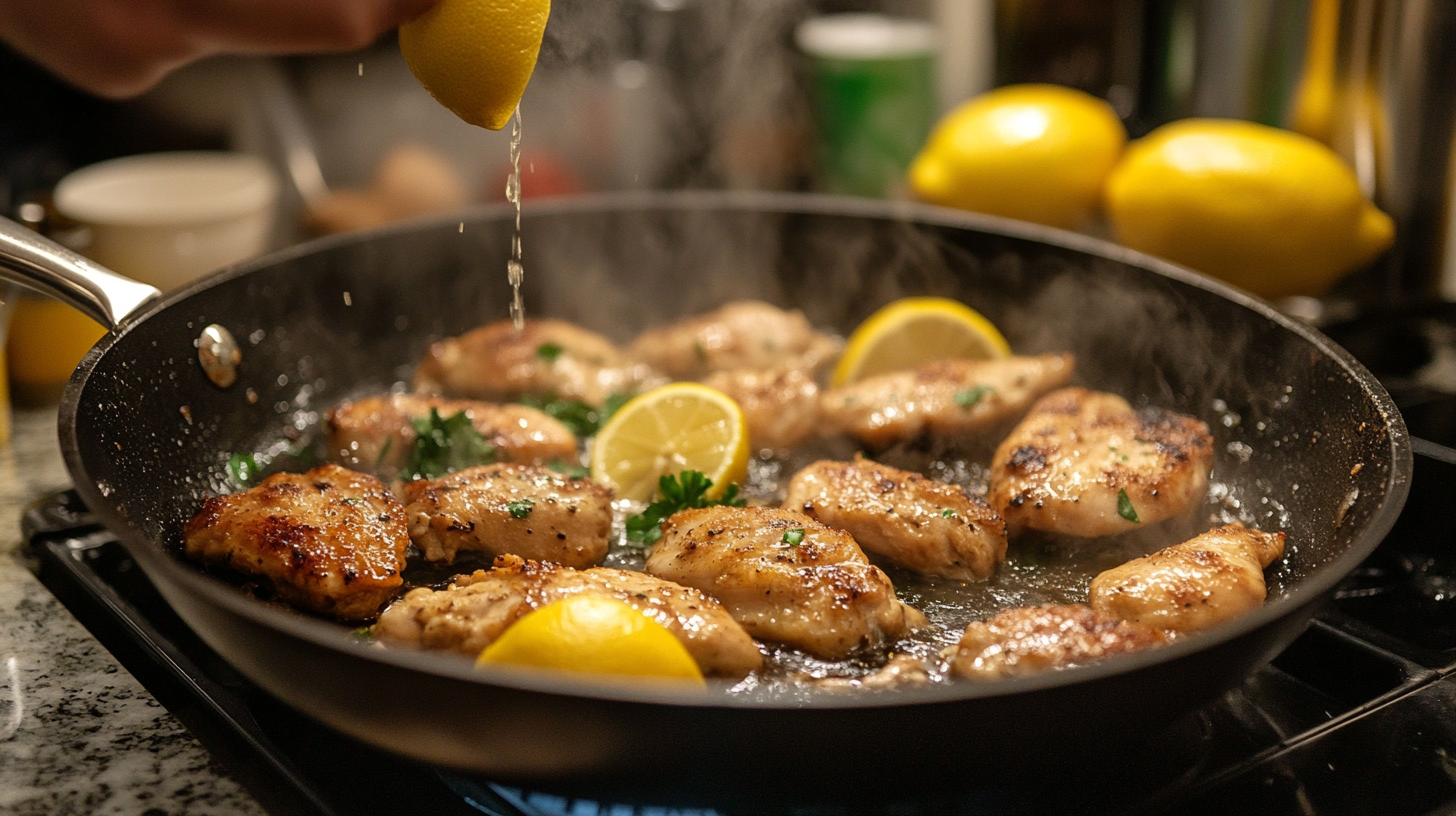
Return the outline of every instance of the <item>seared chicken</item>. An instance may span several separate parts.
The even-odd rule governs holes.
[[[859,689],[868,689],[879,690],[917,687],[927,685],[930,681],[930,676],[924,664],[920,659],[908,654],[901,654],[893,657],[882,667],[867,675],[860,677],[828,677],[810,681],[817,688],[844,691]]]
[[[793,446],[814,434],[818,423],[819,387],[811,372],[802,369],[784,368],[769,370],[743,369],[715,372],[704,379],[705,384],[726,394],[735,400],[743,410],[751,443],[756,448],[780,449]]]
[[[680,640],[705,674],[739,679],[762,666],[762,657],[755,643],[718,602],[697,591],[633,571],[602,568],[579,570],[507,556],[498,556],[492,570],[478,570],[469,576],[458,576],[446,590],[437,591],[426,588],[413,589],[385,611],[372,629],[374,636],[388,644],[454,652],[475,657],[518,619],[534,609],[575,594],[590,593],[614,597],[661,623]]]
[[[452,561],[459,550],[479,550],[495,555],[510,554],[579,568],[597,564],[607,555],[612,519],[612,490],[589,479],[574,479],[541,467],[511,464],[495,464],[468,468],[435,480],[420,480],[407,483],[403,489],[410,536],[430,561]]]
[[[971,623],[952,653],[950,668],[952,674],[975,680],[993,680],[1005,677],[1020,676],[1096,661],[1112,655],[1140,651],[1166,643],[1166,636],[1157,630],[1095,611],[1085,604],[1009,609],[983,622]]]
[[[1156,628],[1185,633],[1208,628],[1263,605],[1267,593],[1263,570],[1283,555],[1285,536],[1231,525],[1220,527],[1186,541],[1103,572],[1092,580],[1089,594],[1092,607],[1102,613]]]
[[[532,464],[546,464],[554,460],[577,462],[577,441],[570,429],[544,412],[521,405],[499,404],[413,395],[382,395],[344,403],[329,413],[330,455],[346,466],[375,473],[383,478],[392,479],[405,467],[417,437],[412,420],[428,418],[434,408],[444,420],[464,411],[476,429],[502,460]]]
[[[608,397],[662,384],[667,381],[645,364],[629,359],[604,337],[562,320],[528,320],[518,333],[510,321],[495,322],[432,345],[416,371],[414,382],[417,391],[477,399],[510,400],[524,395],[561,397],[599,407]]]
[[[239,494],[209,498],[183,528],[184,550],[189,557],[268,579],[280,601],[345,620],[371,619],[402,584],[401,574],[409,541],[403,509],[378,479],[333,465],[325,465],[303,474],[274,474],[255,487]]]
[[[761,639],[787,644],[824,659],[841,659],[859,651],[879,649],[926,625],[922,613],[899,601],[889,578],[869,562],[850,535],[827,527],[798,512],[761,507],[712,507],[680,511],[662,522],[662,536],[647,559],[647,573],[696,588],[718,599],[750,634]]]
[[[992,461],[990,500],[1013,532],[1028,528],[1088,537],[1112,535],[1192,512],[1204,497],[1213,460],[1212,438],[1206,425],[1196,419],[1157,409],[1135,410],[1120,396],[1070,387],[1045,396],[999,446]]]
[[[828,430],[847,433],[876,449],[928,434],[936,436],[969,436],[990,433],[1018,418],[1038,396],[1069,381],[1075,361],[1071,355],[1042,355],[982,361],[944,360],[921,365],[915,369],[870,377],[847,386],[828,390],[821,398],[821,413]]]
[[[783,507],[800,511],[834,528],[847,531],[864,550],[910,570],[962,580],[987,579],[1006,555],[1007,543],[1004,521],[983,501],[967,494],[962,488],[929,479],[921,475],[858,458],[853,462],[817,461],[797,473],[789,484]]]
[[[784,310],[760,301],[737,301],[729,303],[714,311],[641,333],[630,348],[630,354],[677,379],[698,379],[714,371],[742,369],[773,369],[796,368],[812,372],[830,361],[842,347],[840,341],[814,330],[802,312]]]

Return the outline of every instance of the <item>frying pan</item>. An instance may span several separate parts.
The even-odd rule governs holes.
[[[82,360],[59,412],[61,444],[78,492],[120,539],[180,616],[243,674],[290,705],[344,732],[412,758],[507,780],[634,787],[683,783],[761,795],[835,780],[859,791],[871,781],[995,780],[1019,768],[1044,769],[1135,745],[1232,687],[1298,637],[1322,597],[1378,544],[1404,504],[1412,464],[1405,426],[1386,392],[1360,364],[1326,338],[1244,294],[1176,266],[1077,234],[926,206],[796,195],[682,192],[590,197],[530,205],[524,219],[527,312],[572,320],[624,343],[644,327],[746,296],[802,309],[814,324],[846,331],[890,298],[922,293],[959,298],[995,321],[1018,352],[1071,351],[1078,356],[1077,382],[1203,418],[1216,434],[1214,486],[1199,518],[1238,517],[1288,534],[1287,558],[1270,571],[1270,600],[1263,608],[1208,633],[1157,650],[1058,672],[986,684],[960,682],[886,693],[735,696],[601,685],[498,668],[479,670],[452,656],[370,647],[337,625],[260,602],[178,558],[179,529],[205,495],[229,489],[225,464],[234,452],[283,449],[313,432],[328,405],[403,382],[429,343],[506,315],[510,213],[501,207],[313,242],[230,269],[162,298],[105,275],[95,266],[8,223],[3,238],[7,274],[63,295],[115,328]],[[209,380],[197,354],[205,327],[225,327],[242,349],[234,383],[224,389]]]

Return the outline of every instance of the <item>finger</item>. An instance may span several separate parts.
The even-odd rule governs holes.
[[[196,38],[208,47],[228,52],[271,54],[348,50],[367,46],[385,32],[429,9],[437,0],[176,0],[177,13],[187,24]]]

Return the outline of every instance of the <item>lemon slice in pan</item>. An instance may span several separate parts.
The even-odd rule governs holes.
[[[914,297],[897,300],[883,307],[860,324],[851,335],[832,376],[832,385],[841,386],[872,376],[912,368],[920,364],[940,359],[1000,359],[1010,355],[1010,346],[994,325],[978,312],[955,300],[936,297]]]
[[[730,483],[742,483],[746,477],[749,454],[748,433],[743,412],[735,401],[719,391],[694,383],[683,382],[664,386],[634,398],[618,410],[594,438],[591,462],[591,478],[613,488],[618,498],[646,501],[651,497],[661,476],[692,470],[700,471],[715,483],[707,496],[716,499]]]

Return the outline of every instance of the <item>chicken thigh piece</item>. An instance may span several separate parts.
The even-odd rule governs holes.
[[[1100,573],[1092,580],[1089,592],[1091,607],[1101,613],[1164,630],[1186,633],[1208,628],[1241,615],[1263,604],[1267,595],[1263,570],[1283,555],[1285,536],[1283,532],[1271,533],[1228,524],[1181,543]]]
[[[843,346],[839,340],[814,330],[801,311],[782,309],[761,301],[734,301],[714,311],[644,332],[631,345],[630,354],[677,379],[699,379],[714,371],[742,369],[774,369],[795,368],[812,372],[831,361]]]
[[[1028,528],[1086,537],[1114,535],[1191,512],[1205,496],[1213,460],[1213,444],[1207,425],[1197,419],[1157,409],[1135,410],[1120,396],[1070,387],[1043,397],[997,449],[992,460],[990,504],[1000,512],[1012,533]]]
[[[784,368],[771,370],[743,369],[713,372],[703,383],[726,394],[739,404],[744,414],[751,445],[756,449],[782,449],[791,447],[814,435],[817,429],[819,414],[819,387],[811,372],[801,369]]]
[[[951,655],[950,670],[953,675],[979,681],[1026,675],[1093,662],[1113,655],[1140,651],[1167,643],[1167,637],[1157,630],[1098,612],[1083,604],[1015,608],[1002,612],[988,620],[970,624]]]
[[[284,602],[346,621],[371,619],[400,586],[409,541],[403,509],[378,479],[333,465],[325,465],[303,474],[275,473],[253,488],[238,494],[208,498],[183,528],[184,552],[190,557],[270,580],[277,597]]]
[[[910,370],[874,376],[849,385],[828,390],[821,396],[821,415],[828,430],[850,434],[871,447],[881,448],[925,435],[959,437],[991,433],[1020,417],[1037,397],[1066,383],[1072,375],[1075,359],[1070,355],[1044,355],[993,360],[944,360],[927,363]]]
[[[789,484],[783,507],[805,513],[831,527],[848,532],[865,551],[912,571],[967,581],[988,578],[1006,557],[1007,543],[1004,520],[982,500],[970,496],[962,488],[932,480],[921,475],[858,458],[854,462],[818,461],[797,472]]]
[[[646,561],[647,573],[697,589],[719,600],[745,629],[756,638],[787,644],[824,659],[841,659],[860,651],[881,649],[927,624],[921,612],[899,601],[888,575],[869,563],[850,535],[827,527],[801,513],[763,507],[712,507],[680,511],[662,522],[663,534]]]
[[[570,429],[542,411],[522,405],[492,403],[393,393],[343,403],[328,414],[329,455],[347,467],[371,472],[385,479],[394,479],[406,465],[417,438],[413,420],[428,418],[432,408],[445,420],[463,411],[483,438],[502,460],[530,464],[547,464],[555,460],[577,462],[577,441]]]
[[[599,406],[609,397],[663,384],[667,381],[647,365],[624,356],[608,339],[563,320],[527,320],[519,333],[509,320],[495,322],[431,345],[417,369],[414,380],[416,391],[473,399],[510,400],[526,395],[553,396]]]
[[[667,628],[683,644],[705,675],[739,679],[762,666],[762,656],[753,640],[719,603],[699,592],[635,571],[600,568],[580,570],[508,556],[498,556],[491,570],[479,570],[468,576],[457,576],[449,587],[439,591],[423,588],[412,590],[384,611],[372,630],[376,638],[389,645],[448,651],[475,657],[518,619],[530,611],[575,594],[588,593],[613,597],[642,612]]]
[[[460,550],[479,550],[495,555],[510,554],[579,568],[598,564],[607,555],[612,519],[612,490],[589,479],[573,479],[540,466],[497,464],[467,468],[439,479],[408,482],[403,489],[410,536],[429,560],[451,562]]]

